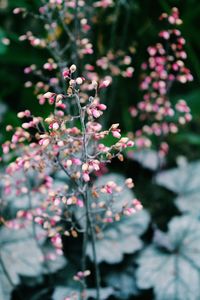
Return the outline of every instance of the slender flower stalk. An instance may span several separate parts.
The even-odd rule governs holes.
[[[160,31],[159,36],[160,41],[154,45],[147,48],[148,56],[148,60],[142,64],[141,68],[143,73],[140,88],[143,94],[142,100],[138,103],[136,107],[132,106],[130,110],[131,115],[134,117],[138,116],[142,124],[141,128],[136,131],[136,144],[140,147],[144,146],[143,138],[146,137],[157,141],[154,146],[158,149],[161,156],[166,156],[169,147],[166,141],[166,137],[171,133],[173,134],[178,132],[180,126],[186,124],[191,121],[192,117],[188,106],[185,100],[181,99],[174,105],[170,98],[170,92],[175,82],[185,84],[193,80],[193,77],[189,69],[186,67],[185,62],[187,55],[184,49],[185,41],[179,28],[182,23],[182,21],[179,16],[179,12],[177,8],[173,8],[170,15],[163,13],[160,18],[163,23],[164,29]],[[151,142],[148,143],[150,146]]]
[[[58,256],[63,254],[62,236],[71,236],[76,238],[79,234],[83,234],[82,257],[80,265],[81,271],[75,276],[75,280],[80,282],[83,288],[82,295],[83,300],[86,290],[86,277],[89,276],[86,262],[88,243],[91,243],[94,263],[94,276],[96,280],[96,299],[100,299],[101,284],[96,245],[97,231],[103,231],[105,225],[115,221],[119,221],[121,217],[132,215],[143,207],[134,199],[127,203],[125,198],[121,207],[116,210],[113,205],[116,195],[127,187],[132,189],[133,185],[132,179],[128,179],[124,182],[124,186],[119,186],[113,181],[109,181],[102,186],[95,186],[95,178],[101,175],[101,165],[109,164],[114,157],[123,162],[123,150],[133,146],[134,142],[126,137],[122,137],[119,124],[112,124],[108,130],[103,130],[102,126],[98,120],[107,108],[105,104],[100,103],[98,95],[99,86],[97,82],[91,82],[93,89],[88,97],[87,101],[81,102],[81,88],[84,83],[84,77],[75,77],[77,66],[72,64],[63,74],[67,92],[58,94],[48,90],[43,96],[52,108],[50,115],[45,119],[33,116],[30,111],[19,112],[18,117],[23,120],[22,126],[15,129],[7,125],[7,130],[12,133],[11,140],[3,143],[3,151],[5,155],[9,153],[15,153],[16,159],[7,166],[4,188],[4,193],[9,195],[14,188],[18,196],[28,192],[29,205],[27,210],[19,210],[16,220],[4,221],[9,228],[26,226],[30,221],[40,225],[46,230],[47,236],[55,248]],[[60,171],[64,175],[66,184],[56,185],[56,179]],[[27,179],[31,177],[31,172],[38,180],[31,186],[25,186]],[[70,101],[74,101],[74,115],[70,115],[67,104]],[[107,146],[104,141],[110,134],[115,140],[112,145]],[[41,199],[34,206],[30,200],[30,194]],[[107,201],[101,201],[101,196],[107,196]]]

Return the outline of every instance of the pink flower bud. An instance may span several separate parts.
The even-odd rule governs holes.
[[[127,146],[129,147],[133,147],[134,146],[134,142],[130,140],[127,142]]]
[[[110,85],[111,81],[109,80],[105,80],[102,82],[101,83],[99,87],[100,88],[106,88]]]
[[[24,11],[23,10],[23,9],[18,7],[13,10],[13,14],[18,14]]]
[[[78,158],[72,158],[72,163],[75,165],[81,165],[81,160]]]
[[[121,136],[120,132],[116,130],[113,130],[112,133],[113,137],[118,138],[122,137]]]
[[[82,171],[84,171],[84,172],[88,170],[89,167],[87,163],[84,163],[82,166]]]
[[[39,142],[40,145],[46,147],[49,145],[50,141],[49,139],[45,138],[46,139],[41,139]]]
[[[90,181],[90,177],[88,173],[86,172],[84,172],[83,175],[83,179],[85,182],[89,182]]]
[[[75,64],[74,64],[72,65],[71,65],[69,69],[70,69],[71,73],[74,73],[75,72],[77,68]]]
[[[95,118],[99,118],[101,115],[100,111],[96,110],[98,109],[94,109],[92,110],[92,114]]]
[[[76,80],[76,82],[79,86],[80,85],[83,83],[83,79],[80,77],[79,76]]]
[[[104,104],[99,104],[97,105],[98,109],[103,111],[107,109],[107,106]]]
[[[54,124],[53,122],[52,129],[55,131],[59,129],[59,125],[56,121]]]
[[[2,144],[3,153],[5,154],[9,153],[9,146],[6,142],[5,144]]]
[[[55,96],[55,93],[49,92],[46,93],[42,96],[47,99],[49,99]]]
[[[63,71],[63,75],[64,79],[68,78],[70,74],[70,71],[67,69]]]
[[[24,118],[25,115],[24,112],[19,112],[17,115],[18,118]]]

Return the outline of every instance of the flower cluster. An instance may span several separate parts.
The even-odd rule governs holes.
[[[101,174],[101,167],[109,163],[114,158],[124,161],[122,151],[134,144],[129,138],[121,136],[119,124],[112,124],[108,130],[103,130],[102,126],[98,120],[106,109],[106,105],[100,103],[98,95],[98,84],[93,82],[94,96],[88,96],[87,102],[81,103],[79,90],[83,82],[82,77],[73,77],[77,67],[73,65],[63,72],[64,81],[68,87],[66,95],[48,91],[42,96],[48,101],[52,108],[51,114],[45,118],[33,116],[29,110],[18,113],[18,117],[23,120],[22,126],[15,129],[8,125],[6,130],[11,133],[11,140],[4,143],[2,148],[5,156],[14,152],[17,158],[9,164],[6,170],[6,174],[3,178],[4,192],[5,198],[13,195],[23,197],[30,203],[25,205],[25,209],[21,209],[17,212],[16,219],[5,221],[6,225],[11,228],[21,228],[31,221],[41,225],[46,231],[58,254],[62,254],[62,235],[77,237],[80,232],[84,231],[86,227],[81,228],[82,224],[79,219],[87,218],[89,213],[94,223],[98,223],[98,232],[107,223],[119,221],[122,216],[132,215],[142,208],[140,203],[136,198],[127,204],[125,198],[122,206],[114,209],[115,197],[126,188],[132,189],[134,185],[130,178],[125,181],[123,186],[119,186],[113,181],[109,181],[102,186],[96,185],[95,180],[96,176]],[[115,142],[109,146],[105,144],[105,138],[110,135],[115,138]],[[67,103],[74,100],[74,115],[69,113]],[[106,201],[102,200],[106,195]]]
[[[82,89],[82,93],[86,92],[91,89],[91,85],[86,82],[96,80],[102,87],[112,85],[112,77],[119,76],[130,78],[133,76],[134,69],[132,65],[132,55],[134,51],[129,49],[129,53],[119,50],[114,52],[112,43],[111,42],[107,52],[95,48],[95,55],[90,55],[94,53],[94,48],[91,41],[94,34],[94,25],[98,26],[99,19],[91,17],[96,14],[96,10],[105,9],[113,6],[113,1],[109,0],[99,1],[95,1],[92,6],[88,6],[85,0],[77,1],[72,1],[46,1],[39,9],[37,14],[31,13],[22,8],[14,8],[14,14],[22,13],[25,16],[30,15],[40,21],[44,28],[44,35],[39,37],[29,31],[19,37],[20,41],[28,41],[32,47],[46,48],[51,56],[44,64],[42,68],[35,65],[27,66],[24,70],[25,73],[30,75],[30,80],[25,83],[25,87],[33,87],[40,103],[44,103],[43,93],[50,89],[57,93],[62,93],[63,87],[63,79],[60,75],[67,66],[74,62],[76,63],[77,67],[81,66],[83,75],[87,80]],[[40,80],[35,82],[36,77]],[[114,14],[112,10],[108,13]]]
[[[143,99],[138,103],[137,107],[130,107],[130,113],[134,118],[137,114],[141,121],[145,121],[145,125],[141,129],[137,131],[136,136],[141,137],[142,135],[153,136],[165,136],[171,133],[176,133],[178,130],[178,126],[190,122],[192,117],[189,108],[184,100],[180,99],[174,107],[170,100],[169,95],[172,85],[176,82],[184,84],[193,80],[190,70],[185,66],[185,62],[187,55],[184,49],[185,39],[182,37],[181,32],[177,27],[183,23],[179,17],[179,12],[177,8],[173,8],[170,15],[163,13],[160,18],[160,20],[166,23],[166,29],[159,32],[160,42],[153,46],[148,47],[147,51],[149,56],[148,61],[142,64],[143,75],[140,87],[143,93]]]

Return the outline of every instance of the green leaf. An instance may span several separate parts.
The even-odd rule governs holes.
[[[153,288],[154,290],[156,300],[167,300],[172,299],[181,300],[185,299],[190,300],[198,300],[200,293],[200,255],[199,257],[200,249],[200,222],[194,218],[189,216],[182,217],[176,217],[170,222],[167,236],[171,244],[171,252],[168,248],[166,249],[155,243],[142,251],[137,261],[139,266],[136,275],[138,287],[141,289],[148,289]]]
[[[0,244],[1,252],[1,258],[3,262],[5,268],[14,285],[18,285],[20,282],[20,275],[25,276],[32,277],[40,275],[42,272],[41,262],[42,260],[42,252],[38,247],[36,242],[31,236],[31,228],[27,229],[12,230],[7,228],[2,228],[0,232],[1,240]]]
[[[178,207],[181,212],[185,212],[200,215],[200,161],[194,161],[194,162],[181,166],[177,168],[159,173],[156,178],[156,183],[176,193],[178,196],[175,201],[176,206]]]
[[[54,261],[50,261],[44,262],[44,255],[35,238],[33,238],[32,226],[30,226],[22,229],[12,230],[5,227],[2,227],[0,231],[1,240],[0,241],[0,247],[1,251],[0,255],[0,282],[5,282],[9,283],[11,293],[13,286],[17,286],[21,281],[20,277],[23,276],[23,277],[32,278],[37,277],[38,280],[42,275],[50,272],[55,272],[64,267],[67,261],[62,256]],[[53,251],[51,247],[47,247],[43,249],[46,254]],[[1,292],[5,293],[4,286],[0,287],[0,294]],[[5,276],[5,270],[8,277],[12,284],[12,287],[11,285]]]
[[[149,216],[147,212],[143,210],[143,211],[139,212],[134,215],[127,217],[125,217],[119,221],[108,225],[104,231],[103,236],[99,237],[99,239],[97,235],[96,245],[97,251],[97,259],[98,263],[103,262],[103,261],[112,264],[118,263],[122,261],[124,254],[131,254],[141,249],[143,245],[143,243],[139,237],[143,233],[144,233],[147,228],[149,221]],[[93,259],[92,246],[90,242],[87,252],[92,261]]]
[[[108,274],[107,275],[105,279],[107,285],[112,287],[114,290],[114,295],[117,299],[124,300],[129,299],[131,296],[136,295],[140,292],[139,291],[136,285],[135,274],[135,268],[133,264],[132,264],[128,266],[121,266],[120,268],[116,267],[117,268],[112,268],[112,271]]]
[[[176,135],[175,142],[180,143],[180,144],[183,143],[190,143],[188,144],[199,146],[200,144],[200,135],[198,134],[193,133],[189,132],[190,133],[181,133]]]
[[[104,229],[97,237],[96,243],[97,253],[97,259],[98,263],[103,262],[103,261],[112,264],[121,262],[123,258],[124,254],[131,254],[141,249],[143,244],[140,238],[147,228],[149,223],[149,214],[144,210],[143,210],[131,216],[123,217],[120,221],[106,224]],[[123,205],[130,202],[134,199],[134,195],[127,187],[123,191],[115,196],[113,204],[112,209],[119,212]],[[114,181],[118,185],[123,186],[125,179],[123,176],[114,173],[112,174],[103,176],[96,181],[96,186],[101,186],[105,184],[110,180]],[[90,242],[87,249],[87,253],[91,259],[93,259],[92,249],[92,245]],[[107,201],[108,195],[101,195],[101,201]]]

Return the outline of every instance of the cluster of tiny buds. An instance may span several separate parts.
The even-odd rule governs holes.
[[[77,227],[74,224],[71,229],[67,231],[63,229],[59,224],[62,218],[62,207],[64,204],[65,210],[68,209],[68,215],[70,214],[70,210],[74,205],[83,209],[84,205],[83,201],[75,196],[74,195],[66,197],[66,190],[62,192],[63,196],[61,194],[61,190],[52,190],[53,179],[50,177],[46,177],[46,187],[38,190],[43,193],[43,201],[42,206],[29,210],[19,210],[17,214],[17,220],[7,221],[5,225],[10,228],[17,229],[24,228],[28,222],[33,221],[43,227],[47,232],[53,246],[55,247],[57,255],[62,255],[62,239],[61,235],[72,236],[75,238],[78,236],[79,232]],[[101,194],[107,194],[111,196],[111,202],[118,193],[122,193],[125,187],[132,189],[134,184],[131,178],[125,180],[124,186],[119,186],[113,181],[108,181],[105,185],[92,188],[92,193],[94,200],[91,204],[91,208],[98,216],[98,210],[100,209],[104,211],[104,215],[101,219],[102,223],[110,223],[114,221],[119,221],[123,215],[125,216],[129,216],[142,209],[142,205],[137,199],[133,199],[131,203],[126,203],[121,207],[121,211],[113,212],[108,202],[101,200]],[[24,185],[26,178],[20,182],[19,180],[14,184],[23,185],[18,195],[30,193]],[[13,189],[10,185],[9,177],[6,179],[5,186],[5,193],[10,194]],[[44,196],[47,192],[49,196],[46,201]],[[48,213],[47,209],[49,206],[51,214]],[[16,222],[18,220],[23,220],[23,222]],[[65,221],[71,221],[70,218]],[[100,220],[100,215],[97,217]]]
[[[91,273],[90,270],[85,270],[84,272],[80,271],[75,275],[74,275],[73,279],[76,281],[81,281],[86,277],[90,276]]]
[[[109,51],[106,56],[104,56],[100,58],[96,61],[96,66],[102,69],[107,71],[109,70],[112,76],[116,76],[120,75],[123,77],[131,78],[133,75],[134,69],[131,65],[132,63],[132,59],[130,55],[126,55],[123,51],[119,51],[115,53],[111,51]],[[93,70],[91,65],[86,65],[87,70],[90,66],[90,71],[94,71]]]
[[[79,97],[81,85],[86,80],[82,77],[75,77],[76,65],[71,65],[68,69],[64,70],[63,77],[69,87],[66,94],[58,94],[48,91],[42,96],[54,107],[52,113],[45,119],[33,116],[29,110],[19,112],[18,117],[23,120],[22,126],[15,129],[10,125],[6,126],[7,131],[12,133],[11,140],[6,142],[2,146],[5,155],[14,150],[17,156],[16,160],[10,163],[6,170],[6,178],[4,182],[4,193],[8,196],[15,190],[16,195],[31,195],[37,199],[40,194],[43,200],[39,205],[28,210],[18,210],[17,219],[6,222],[7,226],[11,228],[17,228],[31,221],[42,226],[47,231],[47,235],[55,248],[57,254],[62,255],[62,235],[77,237],[79,233],[78,226],[72,220],[72,215],[75,207],[84,213],[85,205],[83,196],[86,188],[91,192],[92,197],[91,208],[96,215],[102,210],[97,219],[103,224],[121,220],[122,216],[132,215],[143,207],[137,199],[127,202],[125,198],[121,209],[117,211],[112,211],[111,205],[118,193],[122,193],[125,188],[133,189],[134,184],[131,178],[126,179],[123,186],[119,186],[113,181],[108,181],[105,185],[96,187],[93,183],[97,173],[101,176],[101,168],[115,157],[123,161],[122,151],[128,147],[133,147],[134,142],[127,137],[123,137],[118,123],[112,124],[108,130],[102,130],[102,125],[96,120],[102,115],[106,108],[106,104],[101,104],[97,95],[98,83],[92,82],[95,94],[94,98],[89,96],[86,103],[82,104]],[[64,171],[70,182],[69,186],[64,184],[60,187],[54,187],[54,180],[52,176],[47,174],[53,172]],[[39,183],[30,192],[25,179],[29,172],[36,172]],[[66,100],[76,100],[75,116],[68,115]],[[104,138],[110,134],[117,140],[110,146],[104,145]],[[65,230],[59,223],[64,219],[68,223],[72,222],[70,230]],[[101,200],[101,195],[108,196],[108,202]],[[80,120],[81,128],[76,125],[76,119]],[[179,109],[184,110],[183,103]]]
[[[50,88],[52,88],[56,91],[59,87],[61,89],[60,83],[55,72],[59,69],[59,72],[65,65],[63,61],[61,66],[62,55],[71,47],[73,43],[76,43],[77,54],[79,60],[83,60],[84,76],[87,80],[95,81],[99,82],[99,87],[104,88],[112,83],[112,77],[119,76],[130,78],[133,76],[134,69],[132,65],[132,59],[131,55],[127,54],[123,51],[119,50],[115,52],[110,50],[91,64],[85,63],[83,59],[85,55],[89,55],[93,54],[93,46],[90,40],[89,35],[91,28],[90,20],[85,12],[88,11],[83,9],[86,4],[85,0],[74,1],[53,0],[47,2],[39,8],[39,15],[36,15],[27,11],[23,8],[15,8],[12,13],[17,14],[22,13],[27,16],[30,13],[33,17],[35,16],[43,21],[47,35],[40,37],[36,36],[30,31],[20,36],[19,41],[28,41],[32,47],[36,47],[47,48],[51,54],[53,58],[48,59],[41,70],[34,65],[28,66],[23,70],[27,74],[33,73],[34,77],[39,77],[41,80],[33,84],[30,80],[25,83],[25,87],[29,88],[32,87],[37,95],[40,104],[44,104],[45,100],[42,94]],[[73,31],[70,27],[75,25],[73,9],[75,9],[78,4],[78,19],[80,31],[76,39],[73,35]],[[96,8],[105,8],[110,7],[114,4],[112,0],[103,0],[93,2],[93,7],[94,13]],[[67,33],[69,39],[69,43],[63,50],[63,45],[60,45],[58,37]],[[77,78],[77,84],[83,84],[82,91],[87,91],[93,88],[91,84],[84,83],[83,78]],[[82,100],[84,103],[85,94],[83,94]],[[134,50],[129,49],[130,54],[134,52]],[[110,74],[106,76],[103,71]],[[58,15],[54,18],[55,11]],[[61,56],[59,60],[55,57]]]
[[[143,92],[143,99],[138,103],[137,107],[131,107],[130,112],[133,117],[139,116],[140,120],[147,122],[141,129],[136,132],[136,136],[139,137],[143,135],[151,135],[162,136],[171,133],[176,133],[178,130],[178,125],[183,125],[191,121],[192,117],[190,111],[190,109],[185,101],[180,99],[174,107],[170,101],[169,96],[170,89],[175,81],[185,84],[184,83],[192,81],[193,77],[188,68],[186,68],[184,61],[187,57],[184,47],[185,41],[181,34],[180,30],[175,27],[179,26],[182,22],[179,17],[179,12],[177,8],[173,8],[170,15],[162,14],[160,20],[165,20],[170,28],[168,28],[160,32],[159,35],[162,41],[153,46],[148,47],[149,60],[141,65],[144,72],[142,81],[140,87]]]
[[[96,8],[100,7],[104,8],[111,7],[114,5],[113,0],[102,0],[94,2],[94,7],[98,7]]]

